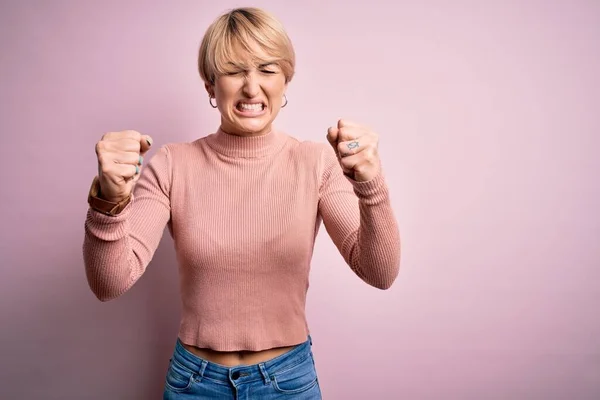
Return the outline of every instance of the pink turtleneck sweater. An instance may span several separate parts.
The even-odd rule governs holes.
[[[168,144],[159,149],[144,169],[134,191],[131,201],[118,216],[109,216],[89,209],[86,220],[83,250],[87,278],[92,291],[104,302],[126,292],[143,274],[154,253],[167,225],[174,241],[179,269],[183,310],[178,337],[186,344],[222,351],[259,350],[305,342],[309,330],[305,315],[305,305],[313,247],[321,221],[346,262],[359,277],[372,286],[383,289],[390,287],[399,272],[400,254],[399,230],[390,204],[387,185],[382,174],[367,182],[355,182],[344,175],[334,152],[328,143],[302,142],[276,130],[262,137],[238,137],[220,131],[190,143]]]

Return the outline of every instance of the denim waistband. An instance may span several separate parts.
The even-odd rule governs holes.
[[[190,352],[184,347],[180,339],[177,339],[174,354],[173,352],[172,362],[176,362],[182,367],[197,375],[199,380],[206,378],[210,380],[228,385],[232,384],[237,385],[252,382],[258,380],[263,380],[269,384],[273,375],[286,370],[304,361],[307,357],[311,356],[312,339],[309,335],[306,341],[298,345],[289,351],[272,359],[258,364],[229,367],[205,360]]]

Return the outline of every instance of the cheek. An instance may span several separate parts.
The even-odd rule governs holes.
[[[226,90],[222,90],[216,93],[218,97],[219,97],[221,102],[230,102],[233,97],[231,92]]]
[[[270,96],[274,98],[282,98],[285,92],[286,87],[285,83],[285,79],[280,80],[282,81],[276,80],[274,80],[266,85],[266,87]]]
[[[226,78],[222,78],[217,81],[215,88],[215,92],[216,96],[220,98],[220,101],[225,102],[232,101],[235,95],[239,90],[239,84],[233,79]]]

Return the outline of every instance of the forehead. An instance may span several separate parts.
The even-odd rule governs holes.
[[[252,65],[256,66],[259,65],[276,64],[278,60],[274,55],[268,53],[264,48],[254,41],[248,43],[244,45],[237,41],[232,44],[230,56],[227,64],[248,66]]]

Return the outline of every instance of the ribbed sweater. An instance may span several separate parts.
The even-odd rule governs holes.
[[[144,168],[133,192],[131,202],[116,216],[105,215],[90,208],[87,213],[83,251],[86,274],[91,289],[101,301],[112,300],[130,289],[142,275],[151,260],[167,225],[174,242],[179,269],[182,310],[179,339],[186,344],[222,351],[259,350],[302,343],[310,332],[305,314],[305,305],[314,245],[321,222],[343,258],[357,276],[374,287],[387,290],[398,275],[400,261],[400,237],[383,172],[368,182],[357,182],[344,175],[335,153],[329,144],[298,140],[276,129],[263,136],[243,137],[228,134],[220,130],[189,143],[170,143],[159,148]]]

